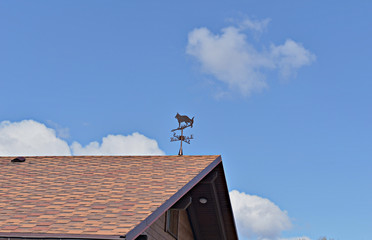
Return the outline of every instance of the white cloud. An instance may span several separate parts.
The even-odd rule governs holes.
[[[263,75],[258,71],[260,67],[265,67],[269,68],[274,66],[269,58],[258,52],[246,41],[246,36],[240,32],[240,30],[234,27],[230,27],[222,30],[222,35],[215,35],[206,28],[202,28],[196,29],[189,34],[189,40],[187,48],[187,53],[197,58],[201,63],[203,71],[214,76],[219,80],[229,85],[229,88],[241,91],[244,94],[248,94],[253,90],[259,90],[266,87]]]
[[[267,18],[268,19],[260,20],[254,20],[247,18],[244,20],[239,24],[241,29],[243,30],[245,29],[249,29],[255,31],[259,33],[261,33],[266,30],[266,29],[268,25],[271,20]]]
[[[294,75],[300,67],[311,64],[315,59],[315,55],[304,48],[301,44],[289,39],[282,45],[277,46],[273,44],[269,47],[262,50],[256,49],[247,39],[247,35],[242,31],[249,29],[255,32],[262,32],[266,27],[270,20],[254,21],[247,19],[240,24],[240,27],[230,26],[221,30],[221,34],[215,34],[206,28],[197,28],[190,32],[188,36],[188,43],[186,49],[186,53],[196,58],[201,65],[202,71],[213,76],[218,80],[228,85],[229,90],[238,91],[244,95],[248,95],[254,91],[259,91],[267,87],[264,72],[268,70],[279,70],[281,76],[287,78]]]
[[[280,71],[281,75],[286,78],[291,76],[291,75],[296,73],[296,69],[306,65],[310,65],[315,60],[315,56],[311,52],[307,50],[300,44],[288,38],[283,45],[278,46],[272,45],[271,48],[271,53],[275,63]]]
[[[286,211],[283,211],[277,206],[269,200],[264,198],[239,192],[240,191],[234,190],[230,192],[230,198],[239,234],[243,237],[250,239],[258,239],[262,240],[264,239],[271,240],[278,239],[282,231],[290,229],[292,225]]]
[[[57,137],[65,139],[68,139],[70,136],[70,132],[69,128],[65,127],[62,127],[61,125],[50,120],[47,120],[47,124],[51,126],[54,130],[55,129]]]
[[[57,137],[55,129],[47,128],[44,124],[31,120],[22,120],[24,121],[16,122],[2,121],[0,124],[0,155],[5,156],[27,156],[34,155],[32,156],[53,155],[70,155],[71,153],[69,146],[65,141]]]
[[[70,147],[67,142],[56,135],[56,130],[47,127],[43,124],[32,120],[24,120],[19,122],[14,122],[4,121],[0,123],[0,156],[44,156],[49,155],[53,156],[86,155],[161,155],[165,153],[158,147],[158,145],[156,141],[138,133],[126,136],[120,135],[109,135],[103,138],[101,146],[98,142],[92,142],[83,148],[79,142],[74,142]]]
[[[160,150],[156,141],[148,138],[145,136],[136,132],[131,135],[126,136],[120,135],[109,135],[102,139],[102,145],[97,142],[92,142],[84,147],[80,144],[78,142],[74,142],[71,146],[72,151],[74,155],[162,155],[165,153],[161,150]]]

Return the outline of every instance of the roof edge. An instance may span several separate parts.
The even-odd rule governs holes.
[[[60,234],[54,233],[56,234],[50,233],[41,233],[15,232],[0,232],[0,238],[23,238],[28,239],[26,238],[31,238],[36,239],[34,238],[43,239],[73,239],[103,239],[112,240],[123,239],[118,235],[105,235],[85,234]]]
[[[197,184],[220,163],[223,161],[220,154],[215,160],[204,169],[189,182],[185,185],[177,192],[167,200],[158,208],[144,220],[134,228],[126,234],[126,240],[132,240],[139,236],[144,231],[163,214]]]
[[[227,189],[225,189],[227,193],[228,205],[229,211],[232,217],[233,224],[236,236],[238,237],[238,235],[236,221],[232,207],[232,206],[229,189],[227,183],[226,175],[225,172],[224,167],[222,161],[221,163],[222,170],[224,177],[223,175],[223,180],[226,185],[225,184],[226,188]]]

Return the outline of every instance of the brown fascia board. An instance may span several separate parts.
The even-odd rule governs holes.
[[[221,156],[218,156],[212,163],[203,170],[193,179],[189,182],[183,187],[175,194],[171,197],[162,205],[138,225],[126,234],[125,237],[126,240],[133,240],[146,230],[149,226],[153,223],[161,216],[188,192],[198,183],[220,163],[222,162]]]
[[[224,190],[227,194],[228,207],[229,209],[228,211],[230,212],[233,223],[233,226],[235,234],[238,240],[238,235],[237,230],[236,223],[233,210],[232,207],[230,196],[229,192],[226,178],[224,168],[222,162],[221,163],[223,176],[223,180],[225,184],[225,188]]]

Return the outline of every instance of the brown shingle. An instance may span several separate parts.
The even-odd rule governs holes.
[[[78,156],[59,157],[27,157],[26,162],[20,163],[10,163],[12,157],[0,157],[0,233],[18,232],[57,234],[77,234],[124,235],[134,228],[151,214],[219,157],[216,156]]]

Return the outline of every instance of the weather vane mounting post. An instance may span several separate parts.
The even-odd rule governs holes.
[[[193,127],[194,119],[194,117],[190,119],[189,117],[185,115],[181,115],[177,113],[178,114],[174,117],[177,119],[179,124],[178,128],[171,130],[173,133],[173,138],[172,136],[170,142],[176,141],[180,141],[180,147],[178,155],[180,156],[184,155],[183,154],[182,142],[186,142],[186,143],[190,144],[190,140],[193,139],[193,135],[188,136],[184,136],[183,134],[183,130],[188,127]],[[181,135],[178,135],[174,132],[178,130],[182,131],[181,132]]]

